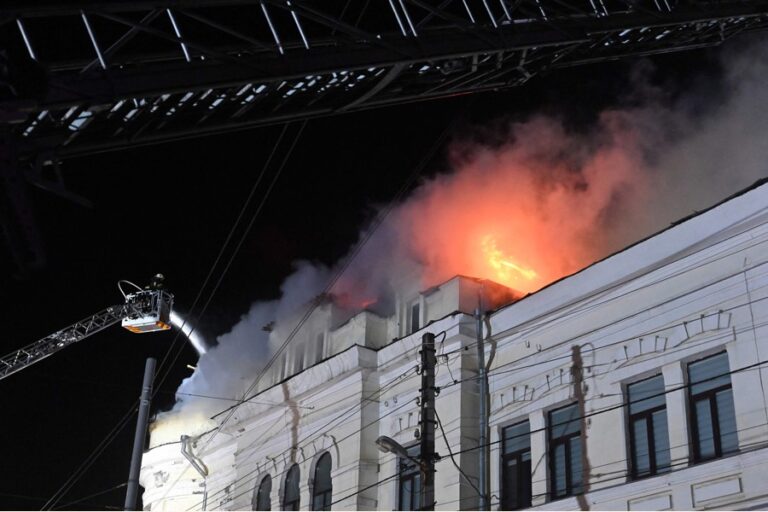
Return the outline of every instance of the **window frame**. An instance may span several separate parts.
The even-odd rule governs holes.
[[[532,477],[533,471],[531,453],[531,443],[530,420],[526,419],[501,427],[500,432],[500,437],[502,441],[500,462],[501,466],[500,470],[501,482],[500,488],[501,494],[500,510],[521,510],[532,506]],[[528,461],[529,470],[527,486],[529,494],[522,500],[520,490],[523,486],[523,479],[522,472],[518,470],[514,491],[515,502],[513,506],[507,501],[510,501],[509,494],[504,485],[506,481],[505,475],[507,470],[507,462],[515,458],[517,467],[520,468],[524,462],[523,457],[528,452]],[[528,444],[527,449],[519,449],[508,453],[506,449],[507,439],[504,430],[517,427],[525,423],[528,423]]]
[[[283,495],[281,501],[281,510],[285,511],[292,510],[300,510],[301,498],[301,472],[298,462],[291,465],[286,474],[283,487]],[[296,499],[289,502],[287,499],[290,479],[295,468],[296,474]],[[288,508],[289,503],[292,508]]]
[[[630,393],[630,387],[655,378],[661,378],[664,391],[666,392],[663,373],[660,372],[625,384],[625,394],[627,406],[627,427],[629,443],[629,476],[632,481],[656,476],[671,471],[671,465],[659,468],[656,449],[657,441],[654,430],[653,419],[654,414],[660,411],[667,411],[666,396],[663,404],[639,412],[631,413],[632,399]],[[636,459],[636,444],[634,422],[640,419],[644,420],[648,442],[649,469],[647,473],[639,474]],[[669,427],[667,414],[667,437]],[[641,402],[649,397],[637,401]],[[667,444],[669,445],[669,438]]]
[[[419,467],[409,459],[397,456],[396,461],[398,470],[397,501],[398,510],[419,510],[421,503],[421,492],[422,488],[421,475],[421,471]],[[411,503],[407,506],[411,508],[403,508],[403,487],[406,482],[409,482],[411,486],[410,497],[411,495]],[[420,443],[405,447],[409,455],[417,460],[420,456]]]
[[[271,475],[267,473],[259,480],[259,484],[256,489],[255,500],[254,498],[253,509],[256,511],[271,511],[271,502],[272,480]],[[267,492],[267,498],[268,508],[259,508],[259,499],[262,493],[262,490],[266,482],[269,484],[269,489]]]
[[[332,468],[332,456],[327,450],[318,457],[313,474],[312,497],[312,510],[317,511],[323,511],[330,510],[333,503],[333,491]],[[328,488],[318,492],[318,474],[321,467],[321,464],[326,457],[328,461]],[[316,501],[319,497],[322,501],[322,506],[318,508]]]
[[[549,469],[548,482],[550,487],[548,494],[551,501],[567,498],[583,493],[574,493],[572,473],[570,469],[572,467],[571,452],[571,439],[578,437],[581,444],[581,449],[584,450],[581,426],[579,423],[579,429],[576,431],[557,438],[553,438],[554,428],[553,430],[552,414],[563,409],[574,407],[578,410],[578,402],[572,402],[572,403],[548,410],[547,417],[548,422],[547,427],[548,455]],[[560,495],[556,494],[555,449],[558,445],[563,445],[565,452],[565,463],[566,467],[565,476],[566,483],[565,488],[565,493]],[[580,486],[583,492],[584,482],[581,482]],[[569,420],[567,423],[571,421],[581,421],[580,418],[576,420]],[[557,425],[564,425],[564,423],[558,423]],[[583,467],[578,469],[583,472]],[[579,466],[582,464],[579,459]]]
[[[409,303],[408,310],[408,333],[411,334],[417,332],[421,327],[421,302],[419,298],[417,298]]]
[[[685,368],[688,408],[687,415],[690,427],[691,462],[695,464],[711,461],[739,451],[738,442],[738,427],[735,433],[737,437],[737,448],[724,454],[722,450],[722,439],[720,433],[720,414],[717,403],[717,394],[730,389],[732,402],[733,398],[730,359],[727,350],[722,350],[713,354],[698,358],[687,362]],[[704,361],[708,359],[724,355],[728,363],[728,383],[694,394],[693,386],[709,379],[717,378],[719,375],[711,376],[704,380],[696,383],[692,382],[690,376],[690,366]],[[709,409],[712,426],[712,439],[714,447],[714,455],[707,457],[702,457],[696,409],[696,404],[703,400],[707,400],[709,404]],[[734,404],[734,424],[737,419],[735,411],[735,401]]]

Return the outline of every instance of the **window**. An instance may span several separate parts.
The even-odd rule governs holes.
[[[670,467],[670,454],[666,408],[666,397],[663,376],[659,375],[631,384],[627,386],[627,397],[629,405],[629,425],[631,474],[634,479],[669,471]]]
[[[688,364],[689,396],[690,402],[694,461],[701,461],[719,457],[738,450],[737,432],[727,352],[723,352],[719,354]]]
[[[409,333],[412,333],[418,331],[420,327],[420,303],[417,299],[410,307],[409,316],[410,314],[410,320],[409,324],[410,328]]]
[[[292,510],[294,511],[299,510],[300,504],[300,499],[299,484],[300,472],[298,464],[294,464],[289,470],[286,476],[285,483],[283,501],[283,510],[287,511]]]
[[[502,463],[501,510],[517,510],[530,507],[532,503],[531,482],[530,424],[526,421],[502,429]]]
[[[398,458],[399,472],[398,510],[420,510],[421,485],[421,476],[419,468],[413,461],[403,458]],[[420,456],[420,445],[417,444],[407,448],[407,454],[416,459]]]
[[[317,337],[316,352],[317,357],[316,358],[316,362],[321,361],[324,356],[324,351],[325,333],[319,333]]]
[[[331,510],[332,496],[332,484],[331,471],[332,461],[330,453],[326,452],[321,456],[316,465],[313,486],[313,506],[312,510],[319,511],[324,511]]]
[[[256,494],[253,506],[254,510],[261,511],[267,511],[271,510],[271,499],[270,497],[272,485],[272,480],[270,475],[266,475],[261,481]]]
[[[580,418],[577,403],[569,406],[554,410],[549,413],[549,429],[550,493],[552,500],[581,493],[582,489],[582,471],[581,458],[582,444],[580,428]]]

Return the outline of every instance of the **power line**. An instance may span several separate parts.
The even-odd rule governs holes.
[[[442,421],[437,411],[437,409],[435,406],[434,412],[443,438],[451,460],[453,464],[465,480],[476,492],[478,497],[483,494],[478,488],[464,472],[455,460],[454,455],[444,429]]]
[[[174,338],[170,347],[159,366],[162,369],[188,321],[194,309],[202,297],[203,292],[212,277],[244,216],[247,209],[266,173],[288,129],[290,122],[282,125],[282,130],[263,165],[240,210],[202,284],[190,308],[189,314],[185,317]],[[222,272],[216,285],[211,293],[205,307],[197,314],[195,324],[189,334],[193,332],[205,313],[207,306],[230,265],[227,265],[226,269]],[[163,376],[159,379],[159,383],[155,386],[156,390],[153,394],[154,397],[169,374],[171,369],[184,349],[182,345],[168,366]],[[252,217],[251,222],[255,219],[261,208],[259,207]],[[237,249],[230,257],[230,264],[237,253]],[[268,190],[262,199],[262,205],[268,195]],[[241,240],[247,235],[248,229],[241,235]],[[305,120],[301,130],[307,122]]]
[[[734,309],[746,306],[753,302],[756,302],[764,299],[758,299],[755,301],[751,301],[741,304],[733,306],[728,309]],[[690,350],[694,346],[689,346],[676,349],[674,351],[686,350]],[[538,363],[531,365],[525,367],[530,367],[551,363],[551,361],[547,361],[542,363]],[[381,388],[378,392],[379,395],[385,390]],[[703,341],[709,342],[713,341],[712,339],[708,339]],[[747,330],[751,330],[753,328],[750,326],[748,326]],[[516,371],[521,368],[518,368],[510,371]],[[637,338],[634,335],[631,339]],[[729,337],[733,334],[729,332]],[[599,376],[599,374],[595,374],[595,377]],[[639,336],[644,336],[647,334],[643,334]],[[599,366],[594,364],[590,366]],[[665,354],[672,353],[670,352],[666,352]],[[607,348],[605,347],[598,347],[601,348]],[[655,357],[661,357],[660,355]],[[506,372],[500,372],[505,374]],[[593,349],[596,350],[598,349]],[[669,390],[672,391],[674,390]]]
[[[653,395],[644,397],[640,400],[628,401],[624,403],[580,416],[568,419],[568,420],[542,428],[533,430],[526,434],[521,434],[506,438],[511,439],[528,436],[533,433],[545,431],[554,427],[574,421],[604,413],[620,408],[625,407],[633,403],[645,400],[690,387],[693,384],[686,384],[679,387],[672,389]],[[333,502],[332,505],[350,498],[364,491],[398,477],[400,473],[400,470],[394,474],[382,479],[377,482]],[[766,360],[702,380],[695,383],[698,384],[743,371],[768,363],[768,360]],[[453,452],[454,455],[465,453],[499,443],[503,440],[488,443],[484,445]],[[736,432],[767,425],[764,424],[738,430]],[[755,443],[757,449],[766,444],[766,442]],[[688,461],[678,463],[687,467],[690,465]],[[622,462],[623,460],[610,463],[612,464]],[[594,483],[601,483],[607,480],[603,480]],[[744,453],[741,449],[738,453]],[[624,474],[622,478],[627,477]],[[440,503],[444,505],[448,503]]]
[[[697,269],[738,253],[744,250],[755,247],[766,242],[768,235],[764,235],[756,241],[752,238],[746,246],[737,248],[730,252],[720,256],[716,259],[698,262],[657,280],[617,296],[612,297],[601,302],[582,306],[567,312],[567,317],[572,317],[578,314],[582,314],[619,299],[625,298],[631,294],[641,291],[659,283]],[[521,337],[528,333],[545,325],[549,327],[556,325],[569,319],[562,316],[555,319],[547,319],[572,305],[568,304],[534,318],[527,321],[528,325],[513,334]],[[765,265],[764,261],[749,268],[743,269],[713,281],[693,290],[689,290],[666,301],[623,318],[625,320],[688,295],[732,278],[745,272]],[[495,340],[512,330],[519,329],[518,325],[492,335]],[[583,336],[617,323],[613,322],[579,335]],[[593,299],[595,295],[605,295],[610,289],[599,292],[591,297],[580,299],[584,301]],[[701,249],[706,250],[724,241],[719,241]],[[630,280],[615,285],[612,289],[626,285]],[[670,265],[685,258],[681,257],[667,264]],[[476,346],[477,342],[473,342],[466,347]],[[745,231],[733,236],[743,234],[749,230]],[[576,339],[572,338],[562,343]],[[457,351],[450,351],[449,354]]]
[[[422,159],[396,195],[374,221],[371,227],[343,263],[339,270],[332,278],[325,289],[325,294],[332,288],[373,234],[384,221],[390,212],[412,184],[435,153],[457,120],[446,127],[427,153]],[[318,302],[316,300],[307,310],[296,326],[266,365],[259,373],[243,397],[247,396],[258,384],[262,378],[289,343],[317,306]],[[243,403],[239,403],[213,416],[215,417],[225,412],[229,413],[214,430],[213,435],[207,439],[202,449],[206,448],[213,440],[221,429],[233,416],[235,411]],[[163,500],[180,479],[180,475],[163,495]]]
[[[281,174],[293,151],[308,121],[303,120],[292,142],[255,211],[251,217],[250,221],[240,238],[221,274],[203,307],[198,317],[198,321],[202,318],[206,311],[209,304],[238,253],[256,219],[264,206],[269,195]],[[182,472],[168,489],[163,496],[164,499],[180,479]],[[213,430],[213,434],[206,445],[215,437],[220,427]],[[173,365],[182,351],[178,351],[170,365]],[[277,144],[270,155],[270,162],[272,156],[276,150]],[[282,133],[288,128],[286,124]],[[266,163],[263,169],[267,168]],[[192,465],[188,463],[187,467]]]
[[[498,421],[502,421],[503,419],[512,415],[517,414],[517,408],[497,417]],[[710,342],[715,341],[719,339],[730,338],[730,333],[727,335],[722,335],[712,339],[706,341]],[[669,353],[673,353],[679,351],[687,350],[695,347],[693,346],[687,346],[689,347],[684,347],[668,352]],[[663,357],[667,352],[666,352],[655,357],[647,359],[644,362],[653,360],[659,357]],[[751,328],[746,328],[740,331],[737,331],[737,334],[751,330]],[[768,322],[764,322],[761,326],[768,325]],[[603,374],[597,374],[594,376],[598,377]],[[534,388],[537,390],[542,388]],[[591,400],[595,398],[589,399]]]
[[[139,400],[136,400],[130,408],[83,462],[78,467],[67,480],[48,500],[41,508],[41,510],[49,510],[58,503],[90,467],[100,455],[111,443],[129,422],[138,406]]]
[[[411,377],[407,374],[415,370],[415,367],[400,374],[367,396],[362,398],[360,402],[355,404],[351,407],[343,411],[322,426],[316,429],[316,431],[324,430],[337,421],[343,419],[363,408],[366,402],[372,403],[380,397],[385,391]],[[261,438],[256,440],[250,445],[243,448],[242,453],[248,453],[246,450],[256,451],[262,447],[268,442],[274,438],[274,435],[262,441],[256,448],[251,448],[255,443],[262,440]],[[356,397],[358,393],[356,391],[344,397],[335,400],[340,403],[350,398]]]
[[[408,405],[416,398],[414,398],[395,408],[379,418],[370,422],[359,429],[337,440],[337,444],[361,432],[367,428],[375,424],[399,410]],[[245,495],[253,492],[252,488],[247,490],[230,498],[233,500]],[[279,472],[274,475],[275,478],[280,477],[288,471],[292,465],[290,465],[285,467],[283,471]],[[192,510],[197,506],[203,504],[200,502],[186,510]],[[248,481],[254,480],[256,476]],[[244,485],[246,482],[242,482]]]
[[[594,416],[626,407],[632,404],[671,393],[689,388],[695,384],[688,383],[651,395],[646,396],[641,399],[627,401],[600,409],[575,417],[564,422],[559,423],[532,430],[527,434],[521,434],[509,437],[506,439],[513,439],[519,437],[523,437],[533,433],[544,432],[550,428],[568,423],[572,421],[589,418]],[[696,385],[730,375],[755,368],[768,363],[768,360],[763,360],[746,366],[697,381]],[[503,439],[455,452],[455,454],[465,453],[501,443]]]
[[[42,509],[45,509],[56,504],[67,491],[76,483],[124,427],[135,409],[138,400],[132,407],[128,416],[121,419],[108,435],[102,440],[94,451],[85,460],[62,486],[46,503]],[[281,132],[279,137],[248,196],[239,213],[237,218],[230,231],[196,296],[190,309],[190,313],[198,303],[206,286],[213,274],[250,202],[257,187],[264,176],[269,163],[272,159],[287,129],[287,123]],[[160,364],[161,370],[171,354],[187,322],[186,316],[174,337]],[[152,398],[160,391],[160,387],[169,374],[171,366],[177,360],[183,348],[183,344],[171,363],[160,378]],[[198,321],[202,318],[204,311],[197,316]]]
[[[109,488],[86,496],[59,506],[52,510],[62,509],[76,504],[78,504],[91,498],[105,494],[127,486],[127,481],[116,485]]]
[[[504,367],[515,365],[521,361],[534,357],[543,352],[535,352],[506,363],[496,366],[490,375],[512,372],[519,370],[547,364],[553,361],[561,359],[570,359],[570,355],[551,357],[546,361],[516,367],[509,370],[499,370]],[[641,337],[645,337],[664,332],[683,324],[677,323],[644,332],[597,347],[584,349],[584,353],[590,353],[631,341]],[[657,306],[653,306],[635,313],[629,316],[609,323],[585,333],[574,336],[547,348],[547,350],[554,350],[570,342],[575,342],[581,338],[618,324],[629,318],[649,312]],[[768,296],[757,299],[719,310],[725,312],[741,308],[768,299]],[[456,380],[453,385],[466,381],[475,380],[477,376]],[[468,349],[462,346],[461,348],[447,353],[448,355]],[[729,298],[711,306],[714,307],[720,304],[730,302],[733,298]],[[708,295],[719,295],[723,290],[718,290]],[[692,292],[677,296],[675,300],[688,295]],[[767,284],[754,290],[766,288]],[[678,307],[690,304],[693,300]],[[698,291],[705,288],[701,288],[693,291]]]
[[[396,194],[383,210],[378,214],[365,234],[343,261],[339,269],[334,275],[324,289],[324,293],[328,293],[355,258],[392,211],[412,185],[432,158],[457,122],[457,118],[443,130],[437,139],[416,166]],[[267,365],[257,376],[249,389],[252,391],[277,357],[292,339],[296,332],[311,314],[317,306],[316,302],[310,306],[307,312],[280,347],[275,355],[270,360]],[[220,411],[214,417],[237,407],[237,405],[231,408]],[[222,423],[226,422],[231,416],[230,414]]]
[[[358,408],[362,409],[363,403],[367,401],[371,403],[390,387],[403,382],[403,380],[413,369],[398,376],[363,399],[360,404],[356,404],[352,407],[344,411],[317,429],[313,434],[309,434],[306,438],[297,442],[296,450],[305,447],[327,434],[325,430],[335,422],[346,417],[350,414],[357,412]],[[357,430],[351,434],[337,441],[338,442],[358,433],[368,427],[393,413],[396,410],[401,409],[410,402],[405,403]],[[232,484],[244,483],[245,478],[247,478],[260,470],[256,469],[239,478]],[[255,448],[245,447],[243,451],[251,449],[251,453],[258,450],[275,436],[271,436]],[[293,450],[293,447],[283,451],[276,455],[278,457],[286,454]],[[225,491],[221,490],[208,496],[209,499],[214,498]],[[350,394],[347,398],[354,396]],[[249,480],[253,480],[255,476]]]
[[[689,350],[695,346],[686,346],[688,347],[684,347],[676,349],[675,348],[675,352],[678,351],[685,350]],[[526,366],[528,367],[532,367],[550,363],[552,361],[545,361],[547,362],[538,363],[531,365]],[[322,430],[326,428],[337,419],[338,419],[338,417],[336,418],[319,429],[317,430]],[[739,307],[743,307],[749,304],[749,301],[748,303],[740,304],[732,307],[731,309],[734,309]],[[382,388],[376,392],[373,393],[381,395],[387,389],[383,388]],[[660,357],[667,354],[671,353],[673,353],[668,351],[661,355],[655,357]],[[744,329],[746,330],[750,330],[752,329],[751,325]],[[703,340],[709,342],[714,341],[711,339],[706,339],[708,340]],[[671,392],[676,390],[677,389],[672,389],[667,391],[667,392]],[[594,377],[597,377],[601,374],[594,374]],[[239,480],[235,482],[237,484],[242,479],[237,479]],[[728,335],[730,336],[733,334],[729,331]],[[449,387],[452,385],[448,385],[443,387]],[[758,299],[754,302],[764,299]],[[768,325],[768,321],[764,324]],[[514,371],[520,370],[518,369],[514,369]],[[590,365],[593,366],[600,366],[598,365]],[[358,432],[363,429],[359,429],[361,430],[355,431]],[[268,439],[264,442],[266,443],[269,439]],[[736,333],[741,332],[740,330]],[[738,371],[740,370],[736,370],[733,372]],[[507,371],[503,372],[501,373],[507,373],[505,372]],[[618,407],[614,407],[612,408],[616,408]],[[601,412],[603,411],[599,411],[597,412]],[[594,412],[591,414],[595,414]],[[368,427],[366,426],[367,427],[362,427],[364,428]],[[645,397],[644,400],[646,399]],[[247,476],[249,475],[244,475]]]
[[[663,276],[656,280],[600,302],[584,305],[570,311],[564,316],[571,317],[592,310],[609,303],[626,297],[660,283],[721,260],[750,248],[763,244],[768,239],[768,235],[762,235],[757,238],[751,238],[743,243],[728,248],[722,251],[725,254],[718,254],[716,258],[703,261],[695,262],[669,275]],[[574,305],[573,301],[528,320],[528,324],[515,334],[521,336],[546,324],[548,327],[569,320],[562,316],[555,319],[547,318]],[[758,268],[765,263],[761,263],[747,269],[742,269],[719,280],[709,283],[698,289],[689,291],[676,297],[678,298],[736,276],[746,271]],[[593,300],[600,295],[604,295],[613,290],[630,284],[635,279],[628,279],[590,296],[578,300],[583,301]],[[755,228],[751,227],[723,239],[701,248],[701,252],[744,234]],[[510,331],[522,327],[518,325],[493,334],[493,338],[497,338],[504,335]],[[691,255],[684,255],[664,264],[670,265],[681,261]],[[535,295],[552,286],[556,286],[559,281],[557,281],[535,292],[531,296]],[[503,306],[493,313],[498,312],[529,297],[525,297],[512,304]],[[585,270],[586,268],[561,279],[568,279]],[[476,342],[472,342],[468,347],[476,346]],[[599,261],[590,267],[599,264]],[[654,269],[658,271],[662,269]]]

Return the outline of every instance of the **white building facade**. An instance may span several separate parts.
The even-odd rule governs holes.
[[[181,442],[151,442],[142,462],[145,510],[255,509],[290,510],[407,510],[418,504],[419,474],[406,460],[378,451],[375,441],[381,435],[392,437],[418,458],[419,351],[424,332],[437,334],[437,450],[443,458],[435,465],[436,510],[477,509],[480,451],[486,452],[489,502],[492,510],[530,508],[564,510],[765,509],[768,503],[768,362],[768,185],[758,186],[524,298],[492,282],[459,277],[426,291],[403,291],[390,318],[363,311],[340,325],[333,324],[333,303],[318,308],[306,327],[307,350],[289,352],[252,399],[215,417],[208,432],[179,432],[192,436],[191,450],[207,471],[205,478],[181,453]],[[488,443],[480,446],[479,387],[477,360],[478,323],[473,313],[479,302],[490,311],[481,321],[488,380]]]

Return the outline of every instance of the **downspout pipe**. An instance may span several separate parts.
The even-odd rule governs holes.
[[[203,461],[192,452],[191,444],[192,438],[186,435],[181,435],[181,453],[201,476],[203,478],[204,490],[202,510],[205,511],[207,508],[207,478],[209,471]]]
[[[479,448],[478,465],[479,463],[478,480],[480,493],[478,510],[487,511],[488,507],[487,496],[488,496],[487,481],[488,483],[487,474],[488,466],[487,462],[488,444],[488,416],[487,407],[488,387],[485,360],[483,325],[482,297],[479,297],[478,306],[475,312],[477,324],[477,349],[478,369],[479,391]]]

